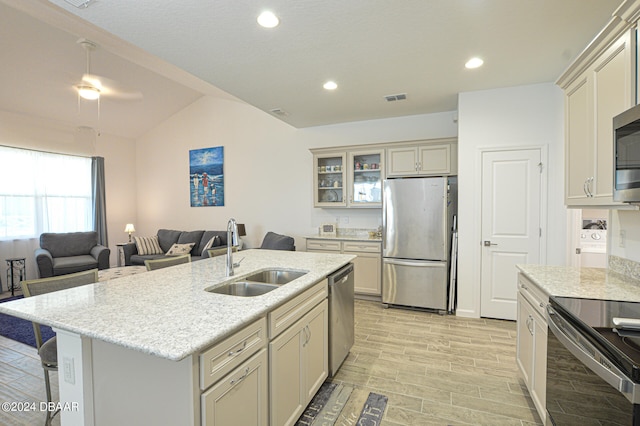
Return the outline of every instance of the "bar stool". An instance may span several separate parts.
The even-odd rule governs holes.
[[[20,282],[26,279],[25,258],[10,258],[6,260],[8,269],[7,270],[7,290],[11,289],[11,294],[13,297],[15,288],[21,289]],[[18,280],[16,283],[15,281],[16,274],[18,276]]]

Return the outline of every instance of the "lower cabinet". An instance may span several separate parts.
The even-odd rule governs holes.
[[[537,411],[544,425],[546,418],[546,373],[547,339],[548,328],[544,314],[549,298],[533,283],[520,274],[518,283],[519,291],[517,297],[517,348],[516,359],[518,367],[522,374],[526,385]]]
[[[202,420],[203,425],[248,425],[265,426],[269,425],[268,412],[268,358],[266,349],[263,349],[214,385],[201,396]]]
[[[354,293],[373,296],[381,296],[381,276],[382,270],[381,247],[381,242],[353,241],[342,241],[322,239],[307,239],[307,243],[306,248],[308,252],[332,252],[356,255],[357,257],[352,261],[354,265]]]
[[[270,366],[270,387],[271,409],[270,416],[272,425],[290,425],[295,423],[328,375],[328,304],[326,299],[314,308],[276,338],[269,344]],[[238,424],[250,424],[248,423],[234,423]]]

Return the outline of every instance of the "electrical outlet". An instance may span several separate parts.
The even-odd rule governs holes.
[[[343,217],[340,218],[340,223],[343,224],[348,224],[349,222],[349,217],[347,216]]]
[[[64,381],[70,384],[75,384],[75,378],[74,359],[67,357],[63,357],[63,373]]]
[[[626,239],[626,231],[624,230],[620,230],[619,233],[619,247],[623,248],[625,247]]]

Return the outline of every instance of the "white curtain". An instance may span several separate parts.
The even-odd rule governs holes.
[[[0,147],[0,240],[37,237],[44,232],[65,232],[86,231],[93,230],[91,174],[91,159],[87,158],[5,147]]]

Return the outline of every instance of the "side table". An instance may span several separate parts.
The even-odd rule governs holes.
[[[14,296],[14,292],[17,285],[19,289],[20,282],[26,279],[25,258],[10,258],[5,260],[8,268],[7,271],[7,289],[11,291],[12,296]],[[18,281],[16,284],[15,280],[16,274],[18,277]]]
[[[122,243],[118,243],[116,244],[117,248],[117,267],[121,267],[124,266],[124,246],[128,244],[130,244],[126,242]]]

